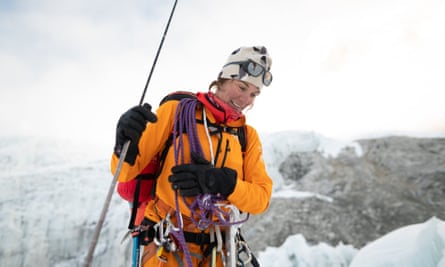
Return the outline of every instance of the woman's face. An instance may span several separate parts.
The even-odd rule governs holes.
[[[222,100],[235,109],[241,112],[246,108],[254,103],[256,97],[260,94],[260,90],[254,85],[250,83],[238,80],[230,79],[224,81],[215,92],[215,95]]]

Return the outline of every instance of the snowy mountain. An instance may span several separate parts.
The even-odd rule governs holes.
[[[0,227],[4,230],[0,232],[0,266],[81,266],[86,254],[112,178],[109,169],[109,158],[111,151],[111,145],[106,147],[95,144],[87,144],[74,141],[31,137],[1,137],[0,142]],[[373,261],[377,254],[382,261],[366,266],[445,266],[445,223],[438,218],[433,218],[423,224],[404,228],[398,230],[360,250],[349,244],[330,245],[325,243],[313,244],[300,234],[288,236],[285,242],[277,247],[269,246],[265,249],[256,253],[265,266],[333,266],[364,266],[363,262]],[[279,170],[281,164],[292,152],[317,151],[327,157],[336,157],[344,146],[353,147],[359,155],[362,149],[359,143],[337,142],[313,133],[290,132],[262,135],[267,166],[274,181],[274,198],[284,197],[303,198],[317,196],[321,198],[327,197],[308,192],[300,192],[288,187]],[[93,266],[127,266],[131,255],[129,240],[121,241],[125,234],[129,215],[128,206],[115,193],[95,252]],[[389,265],[383,262],[389,252],[384,250],[392,242],[397,242],[402,265],[396,262],[397,258]],[[421,265],[406,265],[406,258],[422,255],[426,258]]]

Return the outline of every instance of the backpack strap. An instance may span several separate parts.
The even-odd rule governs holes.
[[[141,175],[138,175],[136,178],[137,180],[134,194],[132,206],[131,214],[129,222],[128,229],[133,230],[135,227],[135,223],[137,212],[137,210],[139,206],[139,197],[140,193],[141,181],[142,180]]]
[[[178,91],[171,93],[166,96],[161,100],[159,105],[161,105],[168,101],[174,100],[179,101],[185,98],[196,98],[196,94],[191,92],[185,91]]]
[[[238,128],[238,129],[237,133],[240,144],[242,149],[243,156],[243,158],[247,148],[247,126],[244,125],[244,126]]]

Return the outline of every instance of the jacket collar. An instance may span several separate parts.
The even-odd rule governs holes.
[[[225,124],[229,126],[240,126],[245,124],[245,116],[240,112],[232,108],[227,104],[218,98],[211,92],[206,93],[198,92],[197,94],[197,98],[203,105],[211,114],[213,118],[215,123],[221,124]]]

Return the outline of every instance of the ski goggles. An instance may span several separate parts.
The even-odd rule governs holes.
[[[229,65],[239,65],[240,67],[240,77],[244,77],[247,74],[251,76],[256,77],[260,76],[262,73],[262,81],[265,86],[269,86],[271,83],[273,78],[271,72],[267,70],[266,69],[263,65],[257,63],[251,60],[246,60],[248,61],[241,61],[231,62],[225,65],[224,67],[228,66]]]

